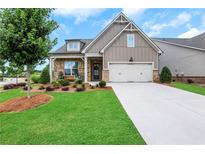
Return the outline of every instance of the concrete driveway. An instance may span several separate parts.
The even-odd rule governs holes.
[[[148,144],[205,144],[205,96],[200,95],[184,91],[174,88],[158,84],[152,83],[110,83],[124,108],[146,142]]]

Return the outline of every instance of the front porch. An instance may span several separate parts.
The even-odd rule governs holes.
[[[79,78],[83,80],[85,81],[83,82],[96,82],[102,80],[102,74],[103,66],[102,57],[59,57],[53,57],[51,58],[50,59],[50,82],[55,81],[60,77],[58,76],[62,73],[65,79],[74,80]]]

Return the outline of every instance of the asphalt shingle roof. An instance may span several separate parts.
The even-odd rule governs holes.
[[[201,34],[191,38],[190,39],[186,38],[152,38],[153,40],[157,40],[164,41],[177,44],[181,45],[190,46],[192,47],[205,49],[205,32]]]

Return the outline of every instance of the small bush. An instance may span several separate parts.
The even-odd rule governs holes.
[[[55,90],[54,87],[50,86],[48,86],[47,88],[46,86],[46,91],[54,91]]]
[[[172,82],[176,82],[175,78],[174,80],[173,78]]]
[[[102,80],[99,82],[99,86],[102,88],[104,88],[106,86],[106,82]]]
[[[61,90],[64,91],[69,91],[69,87],[62,87]]]
[[[23,82],[15,84],[20,87],[22,87],[26,86],[26,83]]]
[[[33,75],[32,74],[31,79],[33,82],[34,83],[39,83],[40,81],[40,76],[38,75]]]
[[[17,87],[17,85],[15,84],[7,84],[3,86],[3,88],[4,90],[13,89]]]
[[[76,88],[77,86],[78,85],[74,84],[73,83],[72,88]]]
[[[81,87],[77,87],[76,90],[78,92],[85,91],[85,88]]]
[[[23,90],[27,91],[28,90],[28,86],[27,85],[23,87]],[[32,89],[32,87],[29,88]]]
[[[69,81],[64,79],[60,79],[59,81],[58,79],[58,83],[62,86],[67,86],[71,83]]]
[[[64,74],[61,70],[58,74],[58,79],[64,79]]]
[[[170,83],[171,81],[172,76],[171,72],[168,67],[165,66],[165,68],[164,66],[160,75],[160,82],[163,83]]]
[[[87,86],[84,84],[82,84],[82,88],[85,88]]]
[[[55,81],[53,81],[52,84],[55,89],[59,89],[61,85],[59,85],[61,84]]]
[[[99,84],[96,84],[96,87],[99,87]]]
[[[191,79],[187,79],[187,83],[191,84],[195,82]]]
[[[37,89],[42,90],[44,90],[46,88],[42,85]]]
[[[40,83],[44,83],[43,84],[51,82],[50,81],[50,79],[48,66],[46,66],[43,70],[40,77]]]
[[[91,85],[90,86],[91,89],[95,89],[95,86]]]
[[[83,83],[82,79],[78,79],[74,81],[76,82],[74,83],[78,84],[82,84]]]

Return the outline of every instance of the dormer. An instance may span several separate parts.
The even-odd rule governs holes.
[[[66,40],[66,46],[67,52],[80,52],[81,49],[84,44],[84,43],[80,41],[82,40],[76,39],[68,39],[70,40]]]

